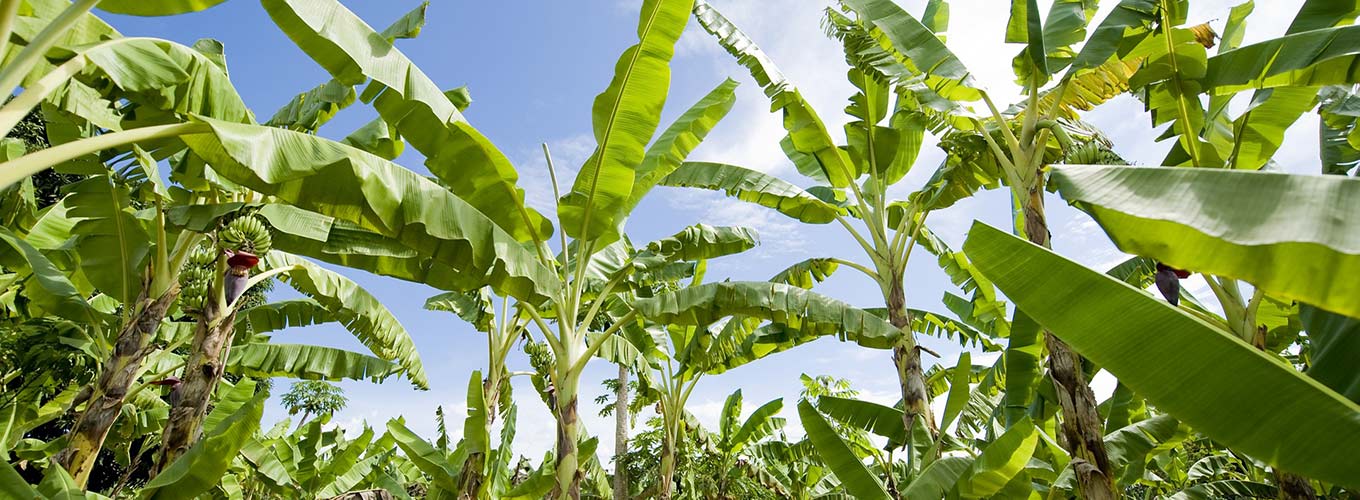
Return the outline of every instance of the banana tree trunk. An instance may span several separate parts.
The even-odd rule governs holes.
[[[481,492],[485,482],[486,472],[486,454],[481,451],[470,453],[465,463],[459,489],[459,499],[474,499],[482,497]],[[501,382],[502,378],[498,371],[492,370],[492,375],[484,379],[483,386],[483,392],[484,410],[487,414],[485,429],[486,434],[490,436],[498,412]]]
[[[929,407],[929,396],[926,390],[921,362],[920,350],[916,348],[910,326],[910,318],[905,306],[905,295],[901,279],[893,278],[887,298],[888,314],[890,323],[902,331],[904,338],[893,347],[893,358],[899,381],[904,407],[903,419],[908,435],[912,432],[918,416],[924,419],[932,434],[937,432],[932,412]]]
[[[1298,475],[1276,469],[1271,470],[1275,478],[1278,490],[1278,498],[1282,500],[1314,500],[1318,498],[1315,491],[1306,479]]]
[[[552,398],[557,420],[556,467],[556,482],[552,498],[576,500],[580,500],[580,483],[583,475],[581,471],[578,453],[578,416],[577,412],[578,402],[577,397],[579,381],[579,375],[573,376],[569,375],[560,377],[561,385],[555,388]]]
[[[674,483],[674,477],[676,470],[676,450],[679,425],[683,425],[682,416],[675,413],[683,413],[683,408],[662,408],[671,415],[663,415],[664,428],[662,442],[661,469],[659,479],[659,490],[657,498],[661,500],[669,500],[673,497]]]
[[[143,282],[142,292],[134,306],[136,313],[120,330],[109,358],[102,366],[100,375],[92,390],[84,411],[80,414],[68,435],[68,445],[57,457],[57,462],[71,474],[79,486],[84,487],[108,432],[120,412],[127,394],[138,377],[146,356],[152,351],[149,341],[180,292],[179,283],[174,283],[164,294],[154,299],[147,296],[151,277],[149,271]]]
[[[618,500],[628,500],[628,483],[627,472],[623,462],[628,449],[629,414],[628,391],[629,372],[625,364],[618,364],[618,385],[615,396],[615,432],[614,475],[613,480],[614,498]]]
[[[162,437],[162,446],[154,472],[158,473],[189,449],[201,434],[201,425],[214,389],[224,374],[226,355],[234,335],[235,310],[223,314],[210,299],[195,329],[195,335],[190,356],[186,363],[178,396],[174,401]]]
[[[1085,377],[1081,358],[1064,342],[1045,329],[1044,334],[1049,354],[1049,371],[1062,414],[1063,441],[1073,459],[1072,467],[1077,477],[1081,497],[1088,500],[1112,500],[1119,497],[1114,492],[1112,469],[1103,440],[1103,428],[1095,397]],[[1051,249],[1050,235],[1044,211],[1043,190],[1040,185],[1031,188],[1023,203],[1024,231],[1029,241]]]

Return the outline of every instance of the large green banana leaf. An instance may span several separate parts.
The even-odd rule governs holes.
[[[300,208],[354,222],[362,228],[392,238],[425,257],[440,261],[445,270],[438,273],[441,282],[457,289],[471,290],[488,285],[507,295],[536,302],[550,296],[559,284],[555,274],[538,262],[533,250],[520,244],[468,202],[428,179],[376,156],[319,137],[276,128],[234,124],[204,118],[212,132],[185,136],[184,141],[222,177]]]
[[[262,418],[264,402],[268,396],[268,391],[257,394],[236,411],[206,432],[205,437],[167,467],[142,489],[141,498],[154,500],[171,499],[191,499],[207,492],[219,483],[239,451],[258,429]]]
[[[1344,26],[1296,33],[1239,48],[1208,59],[1207,71],[1203,81],[1203,89],[1214,94],[1228,94],[1251,88],[1271,88],[1283,86],[1317,86],[1360,82],[1360,71],[1355,63],[1360,54],[1360,26]]]
[[[815,284],[826,280],[838,269],[839,265],[836,261],[830,258],[812,258],[797,263],[786,268],[772,277],[769,281],[777,283],[783,283],[810,290]]]
[[[769,401],[757,408],[726,442],[729,452],[735,453],[740,451],[747,446],[753,444],[770,435],[785,425],[785,419],[775,416],[782,410],[783,401],[782,398]]]
[[[456,194],[484,213],[519,241],[544,241],[552,234],[551,224],[543,216],[524,204],[523,193],[516,185],[518,175],[509,161],[488,139],[470,125],[446,94],[387,39],[336,0],[266,0],[262,3],[277,25],[305,52],[342,84],[355,85],[373,79],[366,96],[380,89],[373,104],[385,121],[396,127],[404,138],[425,155],[427,168]]]
[[[1039,440],[1037,430],[1031,421],[1026,416],[988,445],[976,459],[967,473],[959,479],[958,487],[961,498],[987,498],[1000,492],[1023,468],[1031,459]]]
[[[222,3],[227,0],[102,0],[97,4],[99,9],[108,12],[119,14],[142,16],[166,16],[201,11]]]
[[[862,400],[829,396],[820,396],[816,405],[818,410],[837,421],[872,433],[888,439],[888,448],[896,448],[906,442],[906,433],[902,410]]]
[[[451,464],[446,456],[428,442],[411,431],[400,421],[394,419],[388,423],[388,433],[395,439],[397,444],[405,454],[421,471],[430,476],[432,484],[449,491],[457,491],[457,478],[460,472],[456,465]]]
[[[1089,212],[1122,251],[1151,258],[1180,269],[1241,279],[1282,298],[1294,299],[1351,316],[1360,317],[1360,262],[1360,220],[1350,215],[1360,212],[1360,181],[1340,176],[1312,176],[1210,169],[1141,168],[1102,166],[1055,166],[1052,181],[1064,198]]]
[[[379,358],[350,351],[322,346],[295,344],[249,344],[232,349],[227,364],[227,371],[240,375],[260,378],[283,377],[312,380],[368,380],[379,382],[400,369],[398,365]]]
[[[595,98],[592,108],[592,123],[597,146],[580,170],[570,191],[560,200],[558,211],[563,231],[579,240],[612,239],[626,216],[625,210],[633,193],[635,177],[647,154],[646,146],[656,131],[669,89],[671,73],[670,64],[675,45],[688,22],[692,0],[645,0],[642,5],[637,35],[639,42],[623,52],[616,63],[614,76],[607,88]]]
[[[333,321],[334,317],[326,307],[311,299],[293,299],[268,303],[239,310],[236,322],[238,330],[246,331],[247,325],[253,334],[262,334],[285,329],[315,325]]]
[[[353,86],[332,79],[307,91],[300,93],[275,112],[267,124],[302,131],[314,132],[331,119],[335,114],[356,102],[357,95]],[[390,43],[401,38],[416,38],[424,25],[428,2],[424,2],[403,16],[383,30],[382,34]],[[383,123],[386,129],[386,122],[379,119],[362,128],[377,127],[376,123]]]
[[[1350,23],[1360,14],[1360,3],[1355,0],[1305,0],[1287,30],[1287,34],[1297,33],[1319,29],[1323,29]]]
[[[422,255],[401,242],[348,221],[274,202],[261,207],[257,213],[267,219],[273,230],[274,247],[287,252],[346,267],[365,270],[372,273],[424,284],[443,290],[461,290],[465,285],[465,279],[445,261]]]
[[[949,493],[953,491],[960,478],[971,470],[975,459],[971,457],[946,456],[930,463],[903,491],[903,498],[946,498]]]
[[[836,432],[821,414],[808,402],[804,400],[799,402],[798,409],[801,422],[818,454],[840,481],[843,488],[857,499],[890,499],[882,483],[853,452],[849,446]]]
[[[486,288],[471,292],[447,292],[430,297],[426,301],[424,309],[451,312],[472,325],[480,332],[491,332],[495,317],[490,295]]]
[[[689,287],[672,293],[635,301],[633,306],[645,317],[656,322],[688,326],[707,326],[724,317],[737,315],[771,321],[800,336],[836,335],[843,340],[850,340],[866,347],[884,349],[892,346],[901,332],[884,319],[840,301],[793,286],[766,282],[721,282]]]
[[[36,306],[53,314],[73,321],[91,324],[101,324],[104,315],[92,307],[69,280],[45,255],[7,228],[0,227],[0,264],[10,271],[28,273],[30,286],[26,287],[25,294]]]
[[[807,223],[822,224],[831,222],[845,210],[830,204],[792,184],[761,172],[727,164],[704,162],[687,162],[660,181],[661,185],[677,187],[693,187],[725,192],[729,196],[770,208],[790,217]]]
[[[1231,335],[1123,282],[1083,267],[1047,250],[980,223],[974,224],[964,248],[974,262],[1020,309],[1157,407],[1215,440],[1278,467],[1310,477],[1351,487],[1358,483],[1354,470],[1360,470],[1360,406]]]
[[[668,260],[694,261],[714,258],[722,256],[740,253],[755,247],[758,243],[759,239],[755,231],[749,228],[736,226],[724,226],[716,227],[705,224],[697,224],[688,227],[672,236],[649,243],[645,250],[658,257]]]
[[[1322,89],[1319,95],[1319,146],[1322,163],[1321,173],[1333,175],[1346,175],[1360,163],[1360,127],[1356,127],[1360,119],[1360,94],[1356,93],[1354,86],[1330,86]]]
[[[784,140],[785,149],[800,173],[822,183],[828,183],[836,187],[846,187],[858,177],[848,155],[836,145],[821,119],[792,83],[788,81],[767,55],[746,35],[711,5],[703,0],[695,0],[693,9],[696,20],[706,31],[718,39],[718,43],[742,65],[748,69],[753,78],[771,100],[773,109],[783,112],[783,125],[788,134]]]
[[[636,176],[631,193],[624,207],[625,214],[630,213],[651,189],[677,169],[713,128],[730,110],[735,100],[734,90],[739,83],[728,78],[698,101],[667,128],[647,150],[642,162],[636,169]]]
[[[1307,374],[1355,402],[1360,403],[1360,370],[1356,370],[1355,360],[1360,358],[1360,319],[1327,312],[1303,303],[1299,310],[1299,317],[1310,339],[1310,362]]]
[[[861,22],[879,28],[898,52],[902,54],[922,73],[954,81],[968,88],[975,88],[971,74],[957,56],[952,53],[934,33],[914,17],[890,0],[842,0],[844,4],[854,10],[859,16]]]
[[[320,303],[330,311],[335,320],[339,322],[378,357],[399,364],[409,380],[418,388],[427,388],[428,384],[419,355],[408,333],[393,314],[371,294],[346,277],[306,260],[275,250],[266,255],[264,262],[270,268],[296,268],[280,277],[290,286]]]

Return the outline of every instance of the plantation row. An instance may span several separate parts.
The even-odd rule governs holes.
[[[1006,30],[1020,101],[997,104],[944,42],[951,15],[946,0],[911,13],[890,0],[842,0],[824,12],[823,29],[844,48],[845,64],[824,63],[854,85],[844,116],[813,108],[752,39],[704,0],[644,0],[634,45],[621,52],[612,79],[590,108],[596,146],[573,179],[562,178],[544,146],[557,212],[544,214],[527,205],[514,164],[461,114],[471,102],[468,89],[443,90],[395,47],[425,27],[425,5],[377,31],[335,0],[260,0],[275,26],[331,76],[261,121],[232,87],[221,43],[123,37],[93,11],[161,17],[207,9],[226,0],[0,0],[0,87],[13,95],[0,111],[0,414],[0,497],[9,498],[1063,498],[1355,498],[1360,490],[1360,164],[1360,0],[1306,0],[1282,37],[1243,45],[1252,0],[1224,12],[1221,33],[1187,18],[1187,0],[1124,0],[1102,17],[1094,0],[1012,0]],[[405,379],[420,389],[431,385],[409,334],[379,299],[336,270],[346,268],[435,287],[425,308],[449,312],[486,334],[486,368],[467,379],[467,415],[438,414],[439,436],[418,436],[401,418],[348,435],[328,420],[346,401],[325,381]],[[753,229],[695,224],[656,242],[630,240],[625,223],[657,186],[716,191],[808,224],[838,227],[863,253],[809,258],[760,283],[705,276],[708,259],[738,259],[758,241]],[[733,106],[737,80],[722,81],[670,123],[662,125],[676,41],[691,22],[732,56],[764,92],[788,133],[779,144],[802,178],[785,180],[740,165],[686,160]],[[804,435],[784,431],[783,400],[745,406],[740,390],[726,399],[717,428],[705,429],[685,408],[698,381],[827,336],[881,352],[883,377],[895,380],[901,400],[892,407],[863,400],[842,380],[806,377],[796,409]],[[1130,166],[1082,115],[1127,92],[1142,102],[1168,153],[1160,166]],[[1065,235],[1049,226],[1045,203],[1070,203],[1093,218],[1121,251],[1137,256],[1111,269],[1089,269],[1049,249]],[[1011,227],[974,223],[962,247],[953,249],[926,224],[930,214],[990,188],[1010,190]],[[607,402],[619,424],[612,454],[580,426],[581,374],[590,363],[618,366]],[[935,260],[961,292],[930,311],[906,307],[912,256]],[[1287,174],[1273,159],[1289,126],[1318,115],[1320,156],[1309,174]],[[541,458],[513,456],[517,413],[544,411],[556,420],[556,447]],[[814,290],[835,272],[863,274],[880,287],[882,307],[861,309]],[[272,341],[284,329],[337,322],[370,352]],[[301,419],[262,429],[263,407],[276,377],[304,379],[282,399]],[[319,128],[350,106],[369,106],[379,116],[337,142],[316,135]],[[956,340],[965,351],[954,366],[923,365],[921,336]],[[934,168],[933,176],[905,197],[889,196],[913,168]],[[1089,381],[1101,369],[1119,381],[1111,397],[1098,401]],[[940,165],[916,166],[929,135],[945,153]],[[1216,300],[1200,302],[1180,284],[1196,274]],[[393,163],[409,145],[430,175]],[[511,395],[511,376],[531,376],[536,394]],[[648,410],[658,415],[630,440],[631,418]],[[529,368],[506,363],[516,349],[528,353]],[[305,297],[272,301],[279,284]],[[998,353],[991,365],[971,362],[980,353]]]

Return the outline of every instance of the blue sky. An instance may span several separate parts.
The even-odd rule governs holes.
[[[589,106],[609,82],[617,55],[634,42],[639,1],[605,0],[570,2],[457,2],[434,0],[428,11],[428,22],[419,39],[399,41],[398,47],[444,89],[468,85],[474,101],[466,117],[515,161],[531,204],[551,214],[551,193],[538,144],[548,143],[558,167],[573,172],[593,150]],[[485,367],[485,338],[451,315],[423,310],[424,299],[437,292],[429,287],[342,270],[380,298],[412,334],[430,379],[431,390],[417,391],[404,381],[342,383],[351,403],[333,421],[351,430],[367,424],[381,428],[388,419],[404,414],[410,427],[427,437],[434,436],[433,408],[442,404],[451,415],[461,414],[469,372]],[[200,13],[163,19],[101,15],[127,36],[155,36],[189,44],[202,37],[224,42],[233,84],[262,121],[296,94],[327,80],[328,76],[275,27],[258,2],[234,0]],[[693,223],[751,226],[760,232],[763,245],[739,258],[710,262],[708,279],[763,280],[787,266],[810,257],[839,256],[862,262],[866,260],[839,227],[802,225],[768,210],[704,192],[660,188],[636,210],[629,224],[634,241],[656,240]],[[779,150],[780,121],[747,73],[692,22],[677,46],[670,96],[662,127],[728,76],[741,82],[735,107],[690,159],[742,164],[806,185]],[[766,400],[784,397],[789,435],[802,434],[794,410],[802,373],[849,378],[866,398],[890,404],[898,399],[890,355],[824,339],[700,382],[689,408],[711,429],[727,394],[742,388],[749,412]],[[820,21],[825,2],[818,0],[711,0],[715,5],[760,44],[810,101],[836,136],[846,119],[842,111],[850,94],[839,45],[822,34]],[[1015,97],[1009,61],[1019,47],[1002,45],[1007,3],[1000,0],[954,0],[948,43],[999,101]],[[1169,146],[1158,143],[1139,102],[1124,96],[1085,116],[1114,140],[1118,152],[1138,164],[1157,164]],[[1056,251],[1101,270],[1124,260],[1091,220],[1051,195],[1048,202]],[[1004,190],[982,194],[931,216],[929,226],[952,245],[960,245],[973,219],[1009,228],[1009,204]],[[516,451],[538,457],[553,444],[553,419],[525,379],[516,377],[515,394],[520,405]],[[942,311],[940,296],[957,291],[923,251],[909,265],[906,288],[909,306]],[[1307,114],[1290,132],[1276,160],[1292,172],[1317,172],[1316,118]],[[593,397],[605,391],[598,381],[615,376],[615,367],[597,359],[584,374],[581,412],[588,430],[602,439],[600,450],[612,450],[612,420],[597,418]],[[1282,34],[1301,1],[1260,1],[1249,22],[1246,44]],[[876,285],[845,268],[817,290],[863,307],[882,306]],[[420,3],[412,0],[349,0],[346,6],[380,29]],[[341,328],[332,325],[290,330],[274,337],[279,341],[364,349]],[[930,137],[915,168],[895,191],[901,197],[920,186],[943,156]],[[358,104],[338,115],[321,134],[341,138],[376,115]],[[1235,0],[1194,1],[1190,19],[1220,28]],[[947,341],[927,337],[921,341],[943,357],[925,362],[954,364],[960,348]],[[290,381],[278,380],[266,414],[266,426],[287,416],[277,401]],[[398,163],[424,173],[418,152],[409,147]],[[512,370],[529,368],[524,356],[516,351],[509,361]],[[910,12],[921,13],[925,0],[898,0]],[[1097,393],[1109,391],[1109,378],[1098,378]],[[1118,2],[1104,0],[1099,18]],[[992,357],[973,355],[974,363],[991,363]],[[1188,285],[1203,296],[1204,284]]]

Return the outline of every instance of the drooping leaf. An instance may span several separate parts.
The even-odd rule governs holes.
[[[686,162],[672,173],[660,181],[661,185],[676,187],[691,187],[721,191],[738,199],[774,209],[782,214],[807,223],[822,224],[832,222],[843,210],[830,204],[792,184],[763,173],[732,165],[703,162]]]
[[[1183,169],[1093,166],[1055,166],[1052,181],[1064,198],[1080,206],[1092,215],[1122,251],[1155,259],[1176,268],[1245,280],[1280,297],[1298,300],[1353,316],[1360,316],[1360,282],[1349,278],[1360,272],[1360,230],[1346,226],[1354,218],[1343,216],[1360,210],[1360,181],[1337,176],[1308,176],[1266,172],[1249,172],[1213,169]]]
[[[432,484],[449,491],[457,491],[457,483],[456,479],[459,475],[459,469],[450,463],[446,456],[429,443],[411,431],[399,420],[390,420],[387,426],[389,435],[395,439],[397,445],[420,471],[429,475]]]
[[[668,260],[697,261],[740,253],[755,247],[759,243],[759,238],[755,231],[749,228],[736,226],[728,226],[716,227],[705,224],[697,224],[687,227],[674,235],[648,244],[646,250],[658,257]]]
[[[103,0],[98,3],[98,8],[110,13],[141,16],[167,16],[200,11],[210,8],[227,0]]]
[[[395,240],[428,259],[439,261],[444,270],[434,277],[445,286],[468,290],[491,284],[500,293],[528,300],[544,300],[557,285],[556,275],[540,264],[532,250],[521,245],[473,206],[437,184],[381,158],[315,136],[275,128],[232,124],[205,119],[212,132],[183,137],[196,154],[208,161],[222,177],[300,208],[342,219]],[[431,263],[414,262],[430,273]]]
[[[634,306],[644,317],[657,322],[691,326],[706,326],[726,316],[739,315],[773,322],[782,326],[786,333],[809,337],[835,335],[843,340],[851,340],[863,346],[882,349],[890,347],[899,335],[899,331],[884,319],[834,299],[793,286],[764,282],[722,282],[689,287],[672,293],[635,301]]]
[[[838,269],[839,265],[835,260],[828,258],[811,258],[792,265],[773,276],[769,281],[776,283],[783,283],[805,289],[811,289],[815,284],[826,280]]]
[[[1215,440],[1281,468],[1326,481],[1347,484],[1356,482],[1351,472],[1360,466],[1360,456],[1346,440],[1360,442],[1359,406],[1233,336],[1120,281],[1081,266],[1044,249],[979,223],[974,225],[964,248],[974,261],[1021,310],[1146,399],[1149,403]],[[1262,401],[1277,401],[1284,396],[1289,403],[1248,421],[1236,417],[1251,412]]]
[[[963,64],[934,33],[914,17],[890,0],[843,0],[843,3],[852,9],[859,15],[860,21],[874,26],[881,30],[894,48],[912,62],[923,73],[951,80],[970,88],[974,87],[972,75]]]
[[[372,78],[368,92],[378,92],[372,99],[380,115],[426,157],[426,167],[458,196],[490,217],[497,225],[519,241],[544,241],[552,233],[551,224],[540,214],[525,205],[522,190],[516,186],[518,175],[509,161],[488,139],[470,125],[447,95],[382,34],[376,31],[337,1],[268,0],[263,3],[271,18],[298,46],[343,85],[356,85]]]
[[[492,307],[490,295],[485,288],[470,292],[447,292],[428,298],[425,303],[425,309],[451,312],[471,324],[480,332],[491,332],[494,319],[494,311]]]
[[[379,358],[399,364],[407,378],[417,387],[426,388],[428,384],[419,356],[409,334],[392,313],[371,294],[346,277],[315,264],[275,249],[265,256],[264,262],[270,268],[296,267],[281,278],[293,288],[317,301],[329,310],[340,323]]]
[[[846,153],[837,147],[820,118],[792,83],[788,81],[767,55],[744,33],[705,0],[695,0],[693,9],[696,20],[706,31],[718,39],[718,43],[742,65],[748,69],[753,78],[771,100],[773,111],[782,111],[783,125],[788,134],[784,140],[786,153],[789,153],[800,173],[817,181],[830,184],[835,187],[845,187],[857,177]]]
[[[379,382],[400,369],[398,365],[379,358],[345,350],[322,346],[293,344],[250,344],[233,348],[226,365],[229,372],[239,375],[261,378],[285,377],[309,380],[367,380]]]

